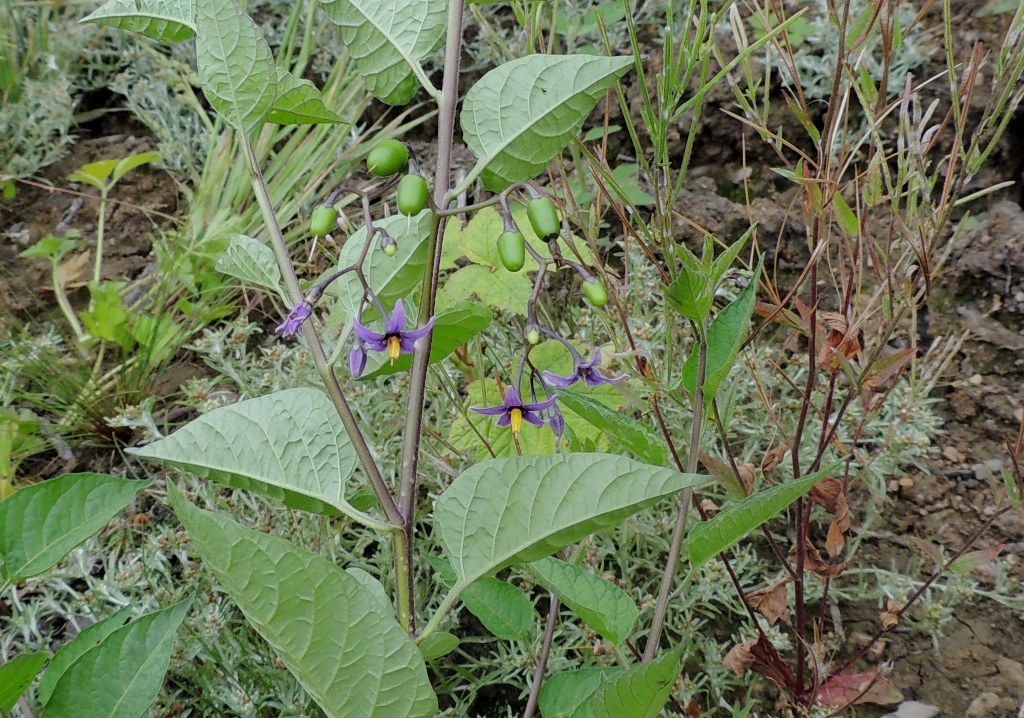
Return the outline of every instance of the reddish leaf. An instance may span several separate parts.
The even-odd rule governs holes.
[[[867,703],[883,705],[895,704],[901,702],[905,696],[887,679],[880,676],[879,671],[870,671],[864,673],[834,676],[828,679],[819,689],[816,698],[817,703],[823,707],[840,708],[851,705]]]

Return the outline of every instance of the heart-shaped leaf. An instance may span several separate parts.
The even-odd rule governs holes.
[[[250,490],[284,502],[291,507],[318,513],[335,514],[341,512],[365,522],[365,518],[345,500],[346,483],[355,471],[357,459],[347,434],[329,398],[319,389],[298,387],[216,409],[194,420],[166,438],[129,452],[139,456],[235,487]]]
[[[275,293],[279,293],[281,285],[281,273],[272,249],[254,238],[239,234],[233,234],[227,249],[216,263],[216,270],[237,278],[247,283],[261,287]]]
[[[103,474],[69,474],[21,489],[0,503],[0,572],[7,580],[18,581],[41,574],[54,566],[69,552],[94,534],[125,508],[138,493],[151,485],[149,481],[127,480]]]
[[[655,467],[615,455],[578,453],[549,456],[501,458],[481,462],[464,471],[436,501],[435,524],[458,578],[456,589],[464,588],[477,579],[510,565],[538,560],[600,529],[612,525],[678,491],[706,483],[708,477]]]
[[[443,39],[447,23],[447,0],[321,0],[321,4],[328,17],[341,28],[342,37],[369,91],[383,102],[399,106],[410,101],[417,90],[417,79],[425,85],[430,85],[420,66],[420,62],[428,57]]]
[[[249,621],[264,638],[329,718],[433,718],[438,706],[420,652],[380,599],[380,594],[328,560],[279,539],[246,528],[222,516],[194,507],[169,483],[167,497],[188,532],[198,552]]]
[[[344,119],[326,107],[319,89],[309,80],[296,78],[293,74],[282,68],[277,68],[277,96],[272,105],[267,118],[269,122],[280,124],[302,124],[345,123]]]
[[[482,175],[484,186],[493,191],[500,191],[513,183],[534,178],[567,146],[601,97],[633,64],[633,57],[600,57],[579,54],[566,56],[530,55],[503,64],[485,74],[467,93],[461,116],[464,141],[479,159],[471,176]]]
[[[228,124],[250,136],[262,126],[276,98],[276,68],[270,48],[258,27],[234,0],[218,0],[218,2],[196,2],[196,49],[200,83],[208,100]]]
[[[82,654],[59,678],[42,714],[43,718],[139,718],[145,714],[161,689],[170,660],[174,636],[193,602],[190,598],[170,607],[148,614],[109,634],[101,643]],[[101,687],[89,690],[82,687]]]

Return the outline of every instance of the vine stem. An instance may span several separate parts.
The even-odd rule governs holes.
[[[404,536],[403,552],[395,554],[399,601],[409,604],[410,621],[404,626],[415,635],[415,595],[413,554],[418,464],[427,378],[433,334],[427,334],[414,356],[411,372],[408,408],[404,432],[400,473],[399,508]],[[448,24],[442,87],[439,99],[437,162],[435,170],[433,202],[436,208],[442,210],[448,208],[453,140],[458,93],[458,78],[460,68],[465,0],[453,0],[449,5]],[[427,270],[424,274],[419,311],[419,326],[425,324],[434,313],[440,270],[443,235],[447,218],[435,211],[428,239]]]
[[[336,409],[373,491],[391,527],[396,555],[405,549],[402,515],[382,475],[354,414],[346,399],[335,374],[329,363],[322,344],[312,322],[307,321],[302,324],[303,334],[317,370],[322,379],[328,395]],[[271,197],[250,139],[243,133],[238,133],[248,160],[255,194],[266,225],[270,234],[272,246],[280,268],[288,298],[292,306],[296,306],[304,300],[285,240],[274,212]],[[412,607],[406,606],[399,594],[398,599],[400,620],[404,614],[409,615]]]
[[[532,718],[538,702],[540,689],[542,685],[557,623],[560,606],[560,600],[553,592],[550,596],[550,604],[541,651],[537,664],[527,704],[523,714],[523,718]]]
[[[685,535],[688,512],[692,499],[693,491],[689,488],[683,491],[677,504],[676,521],[672,536],[669,553],[663,574],[655,610],[643,657],[643,662],[650,662],[655,656],[663,629],[669,601],[676,575],[683,541]],[[692,431],[687,456],[687,473],[696,473],[702,433],[704,398],[703,385],[706,377],[708,348],[707,341],[708,319],[704,318],[699,336],[699,352]]]

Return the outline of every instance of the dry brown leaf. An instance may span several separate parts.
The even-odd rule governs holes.
[[[845,535],[838,520],[833,520],[830,524],[825,546],[830,557],[834,559],[838,557],[845,545]]]
[[[720,508],[715,502],[706,498],[701,501],[701,508],[704,515],[708,518],[715,516],[719,512]]]
[[[830,708],[841,708],[851,705],[867,703],[889,705],[901,702],[904,698],[903,694],[886,678],[880,676],[879,671],[871,671],[857,674],[832,676],[819,689],[816,695],[816,700],[819,705]]]
[[[892,599],[887,599],[884,610],[878,615],[884,631],[889,631],[898,626],[902,609],[901,605]]]
[[[738,677],[743,678],[750,669],[755,661],[752,651],[753,646],[757,643],[757,639],[752,639],[740,644],[735,645],[727,654],[723,660],[723,665],[733,671]]]
[[[788,588],[789,578],[770,586],[753,592],[747,595],[747,599],[753,609],[765,617],[770,625],[774,626],[781,618],[785,623],[790,624],[788,601]]]
[[[89,263],[91,252],[87,251],[73,256],[61,262],[58,266],[56,272],[56,279],[59,285],[64,288],[68,283],[77,279],[84,274]]]
[[[761,467],[763,472],[767,474],[775,470],[780,465],[789,449],[788,443],[783,442],[766,453],[762,461]]]
[[[820,552],[808,539],[805,543],[805,547],[804,568],[823,578],[833,577],[841,573],[845,568],[845,564],[831,564],[825,561]],[[794,556],[796,552],[795,546],[790,550],[790,555]]]

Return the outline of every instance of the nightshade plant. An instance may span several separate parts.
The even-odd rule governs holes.
[[[430,717],[440,709],[425,666],[457,648],[458,637],[446,632],[453,608],[464,602],[498,637],[521,641],[522,633],[487,623],[484,608],[523,603],[523,591],[502,579],[506,570],[523,572],[550,594],[548,618],[524,715],[655,717],[671,697],[687,646],[666,648],[662,633],[684,546],[691,566],[698,568],[804,496],[838,468],[818,455],[809,471],[775,477],[770,487],[742,492],[719,512],[686,526],[694,489],[712,480],[696,471],[705,425],[719,418],[715,399],[748,336],[762,270],[758,262],[733,300],[715,311],[717,289],[747,244],[749,232],[716,255],[710,239],[700,257],[681,245],[673,249],[662,287],[669,307],[692,326],[694,343],[670,390],[690,401],[690,425],[668,427],[655,397],[650,400],[661,434],[576,390],[614,390],[628,379],[606,373],[598,346],[580,354],[539,311],[552,280],[573,278],[596,311],[616,301],[595,251],[577,243],[553,199],[534,182],[573,140],[594,107],[630,69],[642,70],[640,56],[530,55],[503,63],[478,79],[457,107],[465,7],[463,0],[321,0],[322,10],[336,23],[369,91],[386,104],[404,105],[421,91],[437,105],[438,131],[432,193],[424,204],[418,188],[397,216],[374,218],[370,198],[348,184],[329,193],[318,212],[316,234],[334,228],[336,203],[350,193],[361,198],[362,225],[339,250],[338,267],[303,293],[252,144],[266,123],[339,123],[314,86],[277,65],[258,27],[234,0],[110,0],[86,19],[173,43],[195,39],[200,83],[212,107],[237,131],[264,221],[267,242],[238,234],[218,268],[283,298],[289,311],[277,330],[282,337],[302,336],[324,387],[285,390],[212,411],[133,455],[232,487],[252,491],[293,508],[354,523],[392,545],[394,577],[376,577],[197,507],[168,479],[167,499],[211,572],[327,717]],[[525,315],[518,365],[503,368],[504,395],[469,407],[508,429],[514,449],[464,468],[434,500],[431,514],[420,505],[421,445],[428,370],[489,326],[490,311],[461,301],[503,271],[530,283],[529,295],[509,294]],[[175,631],[190,607],[188,600],[127,623],[122,612],[82,633],[55,656],[44,674],[44,716],[142,716],[160,688]],[[0,504],[0,579],[7,583],[39,575],[131,501],[148,484],[93,474],[63,477],[20,492]],[[650,623],[638,628],[640,609],[621,587],[557,554],[596,532],[616,525],[665,499],[676,501],[675,527]],[[385,476],[371,436],[358,420],[336,369],[347,350],[352,377],[409,371],[398,480]],[[561,605],[611,643],[619,665],[545,675]],[[477,264],[453,271],[439,304],[444,251],[454,217],[468,216],[495,229]],[[0,710],[7,710],[49,656],[33,654],[5,665],[2,677],[18,690],[0,694]],[[371,173],[419,172],[403,143],[391,140],[371,152]],[[426,562],[434,567],[445,595],[432,611],[417,603],[414,568]],[[600,430],[606,452],[581,451],[561,404]],[[543,336],[567,347],[573,361],[568,375],[538,364]],[[556,435],[558,452],[537,455],[521,445],[527,423]],[[453,143],[457,119],[475,163],[453,187]],[[434,86],[421,64],[444,43],[442,87]],[[418,532],[428,520],[444,556],[424,557]],[[331,347],[323,321],[342,326],[341,339]],[[743,51],[744,58],[785,29],[785,23]],[[677,451],[671,435],[688,433],[688,449]],[[473,189],[477,201],[460,207],[456,199]],[[636,384],[648,379],[638,356]],[[366,486],[374,501],[355,501]],[[534,260],[525,268],[521,249]]]

